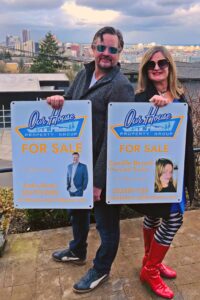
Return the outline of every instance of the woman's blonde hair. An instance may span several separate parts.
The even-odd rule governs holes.
[[[176,66],[173,58],[168,49],[163,46],[154,46],[146,51],[141,61],[139,69],[139,74],[137,92],[142,92],[146,90],[150,82],[151,82],[148,77],[147,63],[155,53],[160,52],[162,53],[164,57],[168,60],[169,64],[169,65],[168,88],[174,98],[180,98],[180,97],[184,92],[182,87],[178,81],[177,79],[177,75]]]
[[[174,166],[171,160],[165,158],[161,158],[156,161],[156,165],[155,180],[155,185],[154,189],[156,192],[160,192],[162,189],[163,188],[160,178],[163,173],[165,166],[169,164],[170,165],[172,166],[172,171],[174,168]],[[169,182],[173,184],[174,186],[173,175],[172,178],[170,178]]]

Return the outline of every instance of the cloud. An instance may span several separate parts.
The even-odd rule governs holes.
[[[10,26],[12,25],[13,26],[17,24],[19,27],[19,25],[23,25],[25,24],[29,26],[27,27],[37,26],[41,26],[41,17],[42,19],[42,26],[52,26],[55,24],[50,20],[52,19],[45,16],[44,16],[42,12],[38,12],[37,14],[33,14],[30,16],[25,16],[23,12],[19,12],[15,13],[14,12],[10,12],[5,15],[0,13],[0,25],[2,25],[8,23],[7,25]],[[7,22],[7,19],[9,19],[9,22]]]
[[[113,22],[119,17],[120,13],[116,12],[117,11],[107,9],[103,11],[88,7],[79,5],[76,4],[75,1],[67,1],[62,7],[63,12],[67,14],[67,15],[71,20],[71,22],[75,25],[93,25],[91,24],[97,25],[101,25],[105,24],[109,22]]]
[[[1,0],[1,11],[2,9],[7,10],[19,10],[23,11],[28,10],[39,10],[44,9],[46,10],[58,8],[66,1],[63,0]]]
[[[199,19],[200,21],[199,15],[200,17],[200,4],[196,4],[187,9],[183,8],[180,8],[176,10],[176,15],[177,19],[181,21],[182,23],[186,23],[187,25],[192,26],[196,24],[200,25]]]
[[[49,31],[56,34],[62,41],[90,42],[95,32],[102,26],[113,26],[120,29],[123,33],[126,42],[131,43],[155,41],[165,43],[186,43],[190,42],[195,43],[199,43],[199,35],[198,31],[200,27],[200,5],[199,0],[137,0],[133,1],[127,0],[50,0],[0,0],[1,5],[0,16],[0,24],[1,28],[0,35],[0,41],[5,40],[5,35],[8,34],[20,35],[22,29],[27,27],[31,32],[31,37],[37,40],[42,37]]]
[[[110,9],[118,11],[125,15],[133,16],[138,17],[145,17],[149,16],[151,17],[156,16],[167,15],[171,14],[178,8],[188,8],[195,4],[199,4],[199,0],[153,0],[155,1],[147,0],[137,0],[133,1],[127,0],[109,0],[111,1],[103,0],[95,0],[97,1],[89,0],[76,0],[76,5],[82,5],[90,7],[101,10]]]

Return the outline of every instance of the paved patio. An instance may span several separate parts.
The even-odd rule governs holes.
[[[142,224],[142,218],[134,219],[121,221],[121,239],[118,254],[114,263],[111,274],[110,279],[100,287],[90,293],[79,295],[75,294],[72,290],[72,286],[75,281],[81,277],[92,264],[92,258],[99,244],[99,239],[95,227],[91,226],[89,237],[88,260],[86,265],[82,266],[77,266],[67,263],[54,262],[51,258],[52,251],[59,248],[62,248],[71,237],[71,227],[37,232],[9,235],[4,257],[0,258],[0,299],[3,300],[66,300],[80,299],[89,300],[122,300],[126,299],[137,300],[142,300],[161,299],[153,294],[148,288],[139,281],[139,274],[143,252],[143,245],[141,228]],[[175,280],[167,280],[167,284],[172,288],[175,293],[174,299],[179,300],[200,300],[200,210],[186,212],[184,223],[174,240],[171,249],[167,255],[165,262],[176,268],[178,275]]]

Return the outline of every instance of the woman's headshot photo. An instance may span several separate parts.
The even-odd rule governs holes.
[[[171,160],[165,158],[161,158],[156,161],[155,176],[155,184],[154,191],[158,193],[161,192],[176,192],[177,189],[176,184],[173,177],[174,167],[174,165]]]

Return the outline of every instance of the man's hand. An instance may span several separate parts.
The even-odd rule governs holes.
[[[94,199],[93,197],[94,202],[99,201],[101,200],[100,195],[101,197],[102,189],[95,187],[93,187],[93,195]]]
[[[149,101],[152,103],[156,106],[161,107],[165,106],[170,103],[169,99],[166,98],[160,95],[154,95]]]
[[[49,105],[52,105],[50,106],[54,109],[58,109],[62,108],[62,107],[64,103],[64,97],[59,95],[55,95],[55,96],[46,97],[48,98],[46,100]]]

